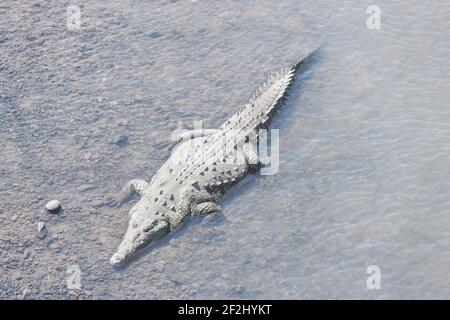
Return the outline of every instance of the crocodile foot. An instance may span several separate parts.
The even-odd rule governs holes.
[[[221,212],[222,210],[222,208],[220,206],[213,202],[205,202],[197,204],[192,210],[192,213],[195,215],[207,215],[215,213],[216,214]]]
[[[122,190],[107,199],[107,204],[112,207],[116,207],[117,208],[121,206],[128,200],[129,196],[123,192],[122,191]]]
[[[107,200],[107,204],[113,207],[119,207],[123,204],[128,200],[129,200],[132,194],[136,193],[140,196],[142,196],[148,184],[145,180],[139,179],[133,179],[126,184],[122,189]]]

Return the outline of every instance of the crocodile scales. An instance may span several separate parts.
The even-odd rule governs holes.
[[[257,146],[250,137],[257,137],[259,129],[267,127],[275,112],[281,105],[286,96],[287,90],[294,81],[295,73],[311,54],[309,54],[296,64],[271,76],[267,82],[257,90],[250,101],[217,129],[193,130],[179,136],[179,142],[169,158],[155,174],[149,183],[138,179],[129,181],[125,186],[113,199],[112,205],[121,205],[135,191],[141,198],[129,211],[129,226],[116,252],[109,261],[113,266],[122,264],[138,250],[161,238],[182,226],[190,216],[220,213],[221,207],[216,203],[221,200],[227,190],[245,177],[247,173],[257,169],[262,165],[257,153]]]

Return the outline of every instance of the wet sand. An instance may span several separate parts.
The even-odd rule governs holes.
[[[81,3],[81,31],[67,29],[66,8],[73,3],[62,1],[5,1],[0,6],[0,298],[105,299],[316,298],[449,298],[450,152],[449,120],[450,4],[376,1],[382,11],[381,30],[368,30],[366,9],[373,2],[361,1],[176,1],[86,1]],[[127,214],[132,202],[117,209],[102,204],[131,178],[149,178],[170,154],[173,144],[168,138],[180,122],[189,129],[195,120],[203,120],[206,127],[214,129],[240,108],[271,73],[289,65],[321,43],[321,54],[293,86],[290,98],[271,126],[280,129],[280,172],[272,176],[250,176],[225,197],[223,216],[213,221],[194,219],[181,231],[146,250],[125,267],[115,271],[108,263],[128,224]],[[379,265],[381,272],[381,290],[369,290],[366,285],[369,265]],[[81,272],[81,289],[68,289],[67,282],[71,266],[78,266]],[[45,211],[45,203],[58,198],[64,210],[53,216]],[[37,238],[37,222],[45,222],[48,233],[44,239]]]

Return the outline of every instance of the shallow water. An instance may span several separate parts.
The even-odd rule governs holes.
[[[5,298],[258,298],[364,298],[450,298],[450,201],[450,116],[448,83],[450,79],[450,5],[437,1],[375,2],[381,9],[381,30],[368,30],[366,9],[374,1],[186,1],[81,1],[82,31],[70,31],[66,25],[66,9],[70,2],[22,0],[20,5],[10,0],[0,3],[0,297]],[[117,209],[101,204],[131,178],[151,176],[168,157],[173,146],[169,135],[180,123],[191,128],[194,120],[202,120],[210,128],[217,127],[249,99],[253,91],[273,72],[287,66],[321,43],[321,51],[294,85],[288,101],[271,126],[280,129],[280,172],[273,176],[251,176],[226,195],[223,216],[213,221],[192,220],[186,228],[139,255],[126,267],[115,271],[108,262],[126,229],[129,204]],[[366,269],[376,264],[381,270],[381,289],[368,290]],[[75,265],[81,270],[81,289],[67,289],[68,267]],[[60,199],[64,210],[56,216],[45,212],[44,205],[50,199]],[[36,238],[37,221],[45,221],[49,233],[43,241]]]

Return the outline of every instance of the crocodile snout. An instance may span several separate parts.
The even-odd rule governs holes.
[[[110,264],[113,266],[117,266],[121,264],[125,261],[125,255],[121,254],[120,252],[116,252],[111,258],[110,260]]]
[[[155,220],[143,219],[140,221],[130,221],[129,226],[126,233],[115,254],[111,258],[109,263],[113,266],[117,266],[123,263],[132,255],[141,248],[157,240],[169,232],[169,223],[165,220],[153,219]]]

